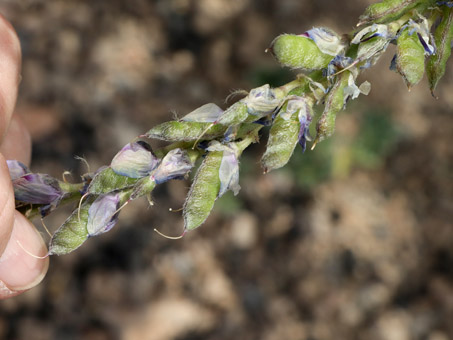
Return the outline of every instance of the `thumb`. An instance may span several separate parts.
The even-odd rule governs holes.
[[[0,240],[2,244],[6,243],[4,250],[0,257],[0,299],[9,297],[20,294],[23,291],[33,287],[41,281],[47,271],[48,265],[48,258],[40,259],[31,255],[42,256],[47,253],[46,247],[40,235],[29,221],[21,214],[14,210],[14,204],[4,204],[2,208],[0,224],[0,229],[6,230],[10,230],[10,233],[2,233],[4,240]],[[6,195],[14,197],[13,194],[8,169],[3,158],[0,155],[0,177],[2,184],[2,196]],[[5,182],[9,179],[9,183]]]

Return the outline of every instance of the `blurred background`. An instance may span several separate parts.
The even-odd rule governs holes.
[[[439,100],[432,99],[425,79],[409,93],[400,77],[387,69],[395,47],[391,47],[377,65],[360,76],[373,84],[370,95],[351,102],[338,118],[335,136],[302,155],[299,146],[287,168],[264,175],[258,164],[267,139],[247,150],[241,164],[241,193],[235,197],[229,193],[220,199],[206,224],[175,242],[153,233],[154,227],[169,235],[178,235],[182,228],[181,214],[167,211],[182,206],[190,181],[173,181],[156,189],[152,208],[142,199],[123,209],[118,225],[110,233],[91,239],[73,254],[52,258],[48,275],[39,286],[18,297],[0,302],[0,339],[115,339],[184,340],[207,339],[321,340],[326,339],[453,340],[453,82],[452,63],[437,92]],[[350,32],[370,1],[230,0],[45,0],[1,0],[0,10],[13,24],[21,40],[23,52],[22,84],[17,109],[25,118],[34,139],[32,170],[58,176],[69,169],[75,182],[88,169],[73,156],[83,156],[94,170],[108,162],[122,146],[153,126],[211,101],[225,107],[224,100],[232,90],[253,88],[263,84],[280,85],[294,77],[294,72],[280,68],[266,49],[274,37],[282,33],[301,33],[315,26],[327,26],[341,33]],[[71,212],[63,208],[44,221],[54,231]],[[35,224],[47,238],[38,220]],[[153,148],[164,144],[152,141]]]

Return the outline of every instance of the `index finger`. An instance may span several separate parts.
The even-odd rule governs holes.
[[[18,86],[20,79],[21,52],[19,39],[10,23],[0,14],[0,144],[3,139],[9,125],[16,101],[17,98]]]
[[[19,40],[11,24],[0,14],[0,144],[8,128],[16,101],[18,88],[21,56]],[[0,158],[0,181],[2,185],[0,188],[0,255],[3,253],[10,236],[13,223],[14,205],[14,196],[12,189],[8,171],[4,162],[3,157]]]

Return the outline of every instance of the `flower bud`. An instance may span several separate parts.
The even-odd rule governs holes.
[[[315,70],[325,68],[333,57],[331,55],[323,53],[312,39],[304,35],[283,34],[274,39],[271,45],[270,49],[279,63],[285,66],[297,69],[310,70]]]
[[[123,147],[115,156],[112,161],[110,166],[116,174],[133,178],[139,178],[147,176],[157,165],[159,161],[153,154],[149,145],[142,141],[137,141],[139,142],[130,143]]]
[[[200,226],[208,217],[213,207],[221,186],[219,175],[219,171],[223,156],[223,152],[219,151],[214,151],[208,153],[200,166],[194,179],[184,205],[183,211],[185,230],[192,230]]]
[[[119,214],[118,210],[120,206],[120,193],[109,193],[111,194],[101,195],[89,206],[88,213],[86,228],[87,227],[88,236],[95,236],[107,232],[112,229],[118,220],[118,216]]]
[[[193,165],[186,151],[178,148],[168,152],[164,157],[159,165],[156,169],[151,175],[151,178],[158,184],[168,181],[168,180],[181,178],[187,174],[191,169]]]
[[[9,171],[11,179],[12,180],[14,180],[20,177],[29,173],[30,173],[29,169],[22,163],[16,160],[6,160]]]
[[[439,81],[445,73],[446,68],[446,64],[451,54],[451,50],[453,38],[453,9],[446,6],[442,8],[442,17],[440,23],[434,32],[434,39],[436,47],[436,54],[430,56],[427,63],[426,69],[431,91],[434,97],[434,91]]]
[[[16,200],[24,203],[37,204],[57,204],[64,194],[64,193],[56,179],[46,174],[35,174],[31,173],[22,176],[12,181]]]

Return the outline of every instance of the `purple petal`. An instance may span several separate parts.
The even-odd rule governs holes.
[[[435,52],[435,51],[434,47],[430,46],[432,47],[428,46],[428,45],[420,33],[417,33],[417,35],[419,39],[420,42],[424,48],[425,52],[429,55],[433,55]]]
[[[182,177],[190,171],[193,166],[186,152],[178,148],[170,151],[165,156],[157,168],[152,174],[152,176],[157,184],[165,182],[172,179],[177,179]]]
[[[9,171],[11,179],[14,180],[28,173],[30,173],[29,169],[22,163],[16,160],[6,160]]]
[[[118,220],[119,211],[118,213],[117,211],[119,207],[120,199],[118,193],[113,193],[99,196],[91,205],[88,212],[87,229],[89,236],[95,236],[107,232],[112,229]]]
[[[116,154],[111,163],[111,167],[114,172],[121,175],[133,178],[141,178],[146,176],[158,165],[158,160],[152,153],[148,144],[139,140],[138,142],[130,143],[125,146]]]
[[[46,174],[28,174],[13,180],[13,185],[15,197],[16,200],[21,202],[33,204],[48,204],[55,203],[61,199],[64,193],[60,188],[57,180]]]

